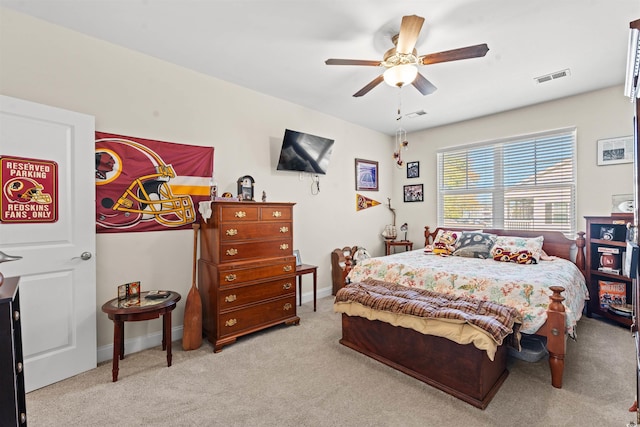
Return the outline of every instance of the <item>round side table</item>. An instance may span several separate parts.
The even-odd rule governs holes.
[[[119,360],[124,359],[124,322],[129,321],[140,321],[154,319],[163,316],[163,328],[162,349],[167,351],[167,367],[171,366],[172,359],[171,348],[171,313],[182,296],[176,292],[170,291],[169,296],[161,299],[153,299],[145,298],[149,291],[141,293],[139,297],[125,299],[121,300],[115,298],[105,303],[102,307],[102,309],[114,323],[114,340],[112,374],[112,381],[116,382],[118,377],[119,367]]]

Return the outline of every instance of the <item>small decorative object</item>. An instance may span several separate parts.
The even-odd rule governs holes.
[[[118,286],[118,300],[122,300],[139,297],[141,290],[140,283],[138,280],[137,282],[133,282],[125,284]]]
[[[417,161],[413,162],[407,162],[407,178],[415,178],[419,177],[419,163],[420,162]]]
[[[293,253],[296,258],[296,266],[298,266],[302,265],[301,257],[300,252],[299,250],[294,250]]]
[[[400,230],[404,232],[404,241],[407,241],[407,237],[408,225],[409,224],[405,223],[401,225]]]
[[[170,291],[160,290],[150,290],[145,296],[146,299],[163,299],[167,298],[170,294]]]
[[[397,238],[397,234],[396,227],[393,225],[387,225],[382,233],[382,236],[387,240],[394,240]]]
[[[237,186],[238,196],[239,200],[244,201],[254,201],[254,188],[255,182],[252,176],[246,175],[239,178],[237,182]]]
[[[615,227],[605,226],[601,226],[600,229],[600,239],[605,240],[614,240],[615,236]]]
[[[356,193],[356,210],[358,211],[372,207],[380,204],[381,203],[377,201]]]
[[[635,207],[634,198],[633,194],[620,194],[618,195],[612,195],[612,213],[632,213]]]
[[[392,225],[395,226],[396,224],[396,214],[395,209],[391,207],[391,203],[390,198],[387,198],[388,203],[387,204],[388,209],[392,212]]]
[[[355,168],[356,190],[359,191],[378,191],[378,162],[360,159],[355,158]]]
[[[633,136],[624,136],[626,137],[621,137],[597,140],[597,165],[609,165],[625,163],[632,163],[634,157]]]
[[[262,193],[262,202],[266,202],[267,200],[266,192],[264,190]]]
[[[424,201],[423,188],[423,184],[414,184],[412,185],[407,185],[403,186],[404,198],[404,202],[420,202]]]

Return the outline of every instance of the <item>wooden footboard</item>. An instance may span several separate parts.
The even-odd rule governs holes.
[[[509,374],[506,368],[508,351],[504,345],[499,347],[493,361],[489,359],[485,351],[477,349],[473,344],[462,345],[445,338],[424,334],[408,328],[398,327],[380,321],[342,314],[342,337],[340,343],[458,398],[478,408],[485,409]]]
[[[562,388],[562,383],[566,350],[566,326],[565,309],[562,303],[565,299],[561,294],[565,289],[560,286],[552,286],[549,306],[547,310],[547,319],[545,323],[535,334],[547,338],[547,349],[549,353],[549,361],[552,386],[558,388]],[[584,237],[585,232],[578,232],[578,237],[574,240],[568,239],[562,233],[555,231],[501,230],[503,229],[485,229],[484,232],[500,235],[516,236],[532,238],[540,236],[544,237],[543,249],[548,255],[560,257],[574,262],[581,272],[585,273],[585,249],[586,241]],[[425,230],[425,245],[432,243],[439,229],[437,227],[432,233],[426,225]]]

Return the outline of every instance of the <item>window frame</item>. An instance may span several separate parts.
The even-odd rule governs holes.
[[[577,221],[577,127],[568,127],[548,131],[491,140],[464,145],[446,147],[437,151],[437,221],[439,227],[488,228],[540,231],[553,230],[562,232],[569,237],[575,236]],[[510,205],[506,200],[521,201],[530,196],[536,203],[533,216],[526,221],[508,217],[507,211]],[[546,205],[568,203],[567,221],[558,221],[560,214],[546,215]],[[459,217],[445,217],[445,205],[452,207],[451,198],[446,204],[444,199],[458,196],[460,200],[456,214],[463,214]],[[524,145],[532,150],[514,151],[519,146],[514,144]],[[520,157],[513,165],[505,164],[508,159]],[[465,166],[456,168],[456,160]],[[471,162],[475,163],[475,169],[468,168]],[[443,164],[446,158],[453,164]],[[554,151],[556,141],[560,148]],[[444,185],[453,180],[455,184]],[[525,172],[529,168],[534,172]],[[465,204],[471,208],[465,210]],[[555,171],[559,171],[556,179]],[[549,217],[552,221],[546,222]]]

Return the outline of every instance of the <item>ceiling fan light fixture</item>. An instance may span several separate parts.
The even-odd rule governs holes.
[[[412,64],[400,64],[387,69],[383,75],[384,80],[389,86],[396,87],[402,87],[413,82],[417,75],[418,71],[416,66]]]

